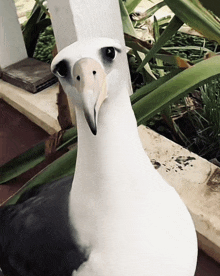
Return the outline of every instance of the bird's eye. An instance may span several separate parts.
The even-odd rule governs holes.
[[[68,74],[68,65],[66,60],[63,60],[59,62],[56,66],[54,71],[59,77],[63,78],[67,76]]]
[[[110,62],[114,60],[116,55],[116,52],[114,47],[104,47],[106,48],[102,48],[102,55],[104,59],[105,60],[106,60]]]

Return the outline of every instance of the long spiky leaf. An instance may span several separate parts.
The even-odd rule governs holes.
[[[129,14],[133,12],[134,10],[142,0],[128,0],[125,2],[125,6]]]
[[[133,105],[133,107],[137,120],[138,124],[140,124],[159,112],[165,107],[174,101],[182,97],[194,89],[200,86],[205,83],[209,79],[214,77],[220,73],[220,56],[216,56],[206,60],[205,60],[188,69],[185,70],[174,77],[163,85],[159,87],[149,94]]]
[[[174,16],[167,27],[159,38],[157,42],[155,43],[153,47],[149,52],[145,58],[142,63],[138,68],[137,71],[139,72],[154,56],[162,47],[169,39],[183,24],[183,22],[176,16]]]
[[[34,187],[48,183],[63,177],[72,175],[74,174],[75,164],[76,162],[77,150],[75,149],[68,152],[64,155],[62,156],[51,164],[49,165],[42,171],[29,181],[10,199],[7,201],[7,205],[15,204],[22,194],[27,190],[29,190]]]
[[[184,22],[207,38],[211,40],[217,41],[220,45],[220,24],[218,20],[205,8],[202,5],[199,0],[164,0],[166,3],[175,14]]]
[[[16,157],[2,166],[0,168],[0,184],[2,184],[12,179],[33,168],[45,160],[45,142],[41,142],[32,148],[31,148],[22,154],[20,156]],[[73,144],[76,143],[77,139],[77,132],[76,128],[72,128],[70,129],[65,131],[64,135],[63,133],[62,141],[61,145],[57,148],[57,151],[64,149]]]

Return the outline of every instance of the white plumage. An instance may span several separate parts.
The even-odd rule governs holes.
[[[143,149],[138,135],[136,122],[129,98],[130,87],[126,79],[124,79],[123,68],[121,60],[125,58],[125,49],[119,42],[108,38],[97,38],[86,41],[79,41],[62,50],[56,57],[52,64],[52,70],[58,77],[71,102],[75,107],[78,132],[78,154],[75,174],[69,200],[69,215],[73,231],[73,236],[79,247],[85,251],[88,258],[73,275],[78,276],[134,276],[194,276],[197,258],[197,239],[193,223],[188,211],[176,191],[165,182],[151,164]]]

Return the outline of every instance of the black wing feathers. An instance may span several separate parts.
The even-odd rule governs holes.
[[[0,265],[5,275],[10,276],[54,276],[71,276],[73,271],[77,269],[86,259],[85,255],[80,251],[73,239],[71,234],[68,216],[68,199],[73,177],[68,177],[26,192],[15,206],[3,207],[0,211]]]

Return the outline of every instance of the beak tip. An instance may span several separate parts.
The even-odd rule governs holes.
[[[97,133],[97,128],[96,124],[94,124],[88,123],[88,125],[93,135],[96,135]]]
[[[94,117],[92,116],[86,112],[85,111],[85,116],[89,127],[93,135],[96,135],[97,133],[97,128],[96,119],[96,115],[94,111]]]
[[[95,135],[97,134],[97,129],[95,128],[93,129],[91,129],[91,130],[94,136]]]
[[[96,113],[95,109],[93,112],[90,112],[86,109],[84,109],[84,112],[86,120],[91,131],[93,135],[96,135],[97,133],[97,126],[96,117]]]

